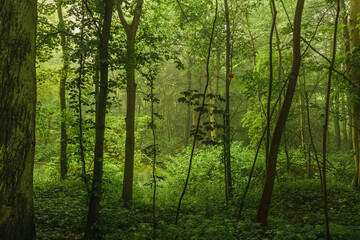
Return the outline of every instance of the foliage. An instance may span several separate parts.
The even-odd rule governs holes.
[[[153,239],[153,226],[151,220],[153,185],[150,152],[153,139],[148,127],[156,127],[157,157],[157,239],[324,239],[322,196],[316,157],[321,158],[320,149],[323,125],[325,84],[324,78],[328,70],[328,62],[323,58],[330,56],[330,36],[333,30],[334,1],[308,1],[302,22],[302,37],[311,43],[311,48],[302,43],[303,58],[297,89],[278,155],[276,183],[272,203],[271,216],[268,227],[261,227],[254,222],[266,173],[265,144],[261,144],[241,218],[237,221],[238,208],[253,165],[255,152],[266,125],[266,104],[269,93],[269,33],[272,16],[267,2],[258,0],[233,1],[229,4],[231,23],[231,68],[232,74],[230,94],[231,136],[231,158],[234,198],[227,203],[224,194],[225,190],[222,140],[225,81],[225,36],[226,30],[223,1],[219,1],[219,17],[209,66],[210,92],[206,97],[205,110],[199,106],[205,84],[205,58],[215,2],[210,0],[192,1],[145,1],[136,41],[135,62],[137,85],[135,136],[134,204],[129,208],[124,208],[120,200],[124,166],[126,133],[125,129],[126,101],[126,37],[118,16],[114,13],[109,46],[109,84],[105,130],[103,196],[100,220],[96,224],[105,239]],[[87,191],[81,179],[80,137],[83,143],[86,173],[92,175],[94,143],[95,103],[99,81],[99,65],[98,54],[100,26],[104,8],[103,1],[64,1],[42,1],[38,3],[36,148],[34,178],[35,208],[38,239],[81,239],[85,225],[88,200]],[[360,195],[351,188],[354,172],[353,153],[347,149],[351,102],[358,98],[358,94],[349,82],[349,68],[359,69],[359,46],[343,54],[336,59],[335,67],[338,73],[334,79],[332,98],[334,103],[329,130],[328,164],[330,224],[333,239],[357,239],[359,235]],[[296,0],[276,1],[278,12],[273,47],[273,81],[271,104],[273,114],[270,124],[271,134],[277,120],[292,59],[292,20]],[[175,208],[185,180],[191,148],[183,148],[185,124],[194,125],[200,109],[205,113],[202,119],[190,177],[179,226],[173,225]],[[59,83],[61,76],[62,51],[60,45],[60,33],[65,33],[70,66],[66,88],[66,118],[62,119],[59,108]],[[66,121],[69,141],[67,146],[69,171],[66,181],[59,181],[60,121]],[[126,18],[130,18],[136,1],[120,1],[123,5]],[[62,4],[64,15],[64,26],[59,26],[56,16],[57,4]],[[150,99],[155,103],[156,126],[150,126]],[[341,147],[335,142],[335,121],[341,126]],[[310,125],[318,157],[310,146],[308,125]],[[312,179],[307,179],[307,164],[309,156]],[[193,119],[184,119],[188,105]],[[210,132],[217,129],[217,139],[210,138]],[[209,121],[211,114],[216,120],[215,124]],[[154,92],[153,97],[149,93],[149,86]],[[302,140],[300,128],[305,129]],[[210,104],[210,99],[215,100],[215,105]]]

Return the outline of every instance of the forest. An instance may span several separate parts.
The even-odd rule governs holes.
[[[0,240],[121,239],[247,239],[251,240],[360,239],[360,0],[88,0],[0,0]]]

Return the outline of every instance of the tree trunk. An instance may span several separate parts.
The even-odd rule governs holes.
[[[332,47],[332,56],[330,65],[329,69],[327,91],[325,101],[325,109],[323,131],[323,139],[322,143],[323,147],[323,151],[322,173],[322,190],[323,194],[324,212],[325,221],[326,239],[329,240],[331,239],[330,232],[328,212],[328,208],[327,185],[326,177],[327,149],[327,137],[329,118],[329,111],[332,76],[336,55],[337,36],[338,22],[340,10],[340,0],[337,1],[335,22],[333,38]]]
[[[61,122],[61,136],[60,143],[61,141],[60,155],[60,159],[61,179],[65,179],[68,170],[67,163],[67,138],[66,115],[66,89],[65,91],[69,65],[69,59],[67,46],[65,32],[65,27],[62,13],[61,0],[56,4],[58,4],[58,16],[59,22],[60,38],[62,50],[62,55],[63,65],[61,74],[60,85],[60,100]]]
[[[343,27],[342,36],[344,44],[343,47],[343,54],[345,55],[350,52],[349,38],[348,19],[347,15],[345,11],[346,7],[345,2],[344,0],[340,0],[340,5],[342,13],[341,20],[342,25]],[[352,110],[351,103],[349,99],[350,95],[351,95],[350,92],[347,92],[346,101],[347,106],[348,110],[348,114],[349,118],[348,117],[348,122],[344,121],[344,131],[346,131],[346,124],[350,125],[349,126],[349,135],[348,137],[346,133],[344,135],[344,139],[348,142],[350,146],[349,149],[352,149],[352,122],[352,118],[351,114]],[[343,66],[344,70],[348,70],[347,60]],[[345,118],[346,114],[345,113],[344,118]]]
[[[352,103],[353,107],[352,126],[352,133],[353,149],[355,153],[354,155],[355,165],[355,179],[354,184],[356,188],[360,189],[360,182],[359,153],[359,141],[358,137],[359,133],[358,130],[360,126],[360,106],[358,93],[360,88],[360,71],[354,67],[351,67],[351,77],[354,84],[357,88],[355,94],[356,96]],[[358,19],[360,11],[360,0],[351,0],[350,5],[350,14],[349,29],[350,35],[349,39],[350,49],[356,48],[360,43],[359,28],[357,28],[359,21]]]
[[[340,121],[340,113],[339,106],[340,104],[339,99],[337,96],[334,102],[334,120],[335,134],[336,146],[338,150],[341,148],[341,138]]]
[[[189,140],[190,136],[191,121],[191,109],[190,105],[187,104],[186,109],[186,115],[184,133],[184,146],[187,147],[188,145]],[[187,90],[191,90],[191,76],[192,60],[190,54],[188,54],[188,61],[187,80]]]
[[[127,59],[126,66],[127,96],[126,126],[125,160],[124,176],[123,185],[122,198],[126,206],[127,205],[132,202],[133,190],[133,178],[134,160],[135,138],[134,134],[135,128],[135,106],[136,92],[135,71],[135,40],[141,14],[143,0],[137,0],[132,23],[128,24],[125,18],[120,4],[118,0],[116,0],[116,5],[121,22],[125,30],[127,37],[127,54],[126,52]]]
[[[33,199],[33,171],[35,139],[36,82],[35,59],[37,7],[37,1],[33,0],[24,1],[18,0],[0,0],[0,24],[1,28],[0,37],[0,158],[0,238],[6,240],[30,240],[35,239],[35,233]]]
[[[113,0],[105,0],[105,11],[103,25],[100,40],[99,50],[100,58],[100,83],[99,92],[96,99],[96,133],[94,155],[94,168],[92,189],[91,190],[89,207],[84,239],[95,239],[102,238],[98,236],[98,227],[96,226],[96,222],[99,218],[100,212],[100,203],[102,192],[103,159],[104,138],[106,106],[108,90],[108,48],[110,33],[113,4]]]
[[[218,94],[219,82],[221,65],[220,64],[220,54],[221,54],[220,50],[217,50],[216,59],[216,66],[214,78],[215,82],[214,88],[212,92],[212,93],[214,96],[214,97],[210,99],[210,113],[211,113],[210,117],[210,121],[211,125],[213,128],[211,131],[211,138],[215,143],[217,135],[217,130],[215,126],[216,124],[216,118],[214,112],[214,111],[216,108],[216,97]]]
[[[305,0],[298,0],[297,3],[294,22],[293,41],[293,60],[292,69],[290,75],[287,89],[285,97],[279,117],[276,125],[271,143],[269,154],[268,164],[267,166],[265,184],[260,203],[257,216],[257,222],[266,226],[268,213],[270,206],[271,198],[274,185],[276,170],[277,156],[280,142],[281,138],[287,119],[290,108],[292,103],[293,97],[295,91],[301,60],[300,43],[301,20],[304,3]]]
[[[341,101],[342,107],[341,105],[342,114],[341,112],[342,118],[342,130],[344,146],[348,144],[348,139],[347,124],[347,115],[346,103],[345,96],[344,96]]]
[[[229,200],[232,198],[233,192],[232,186],[231,167],[231,155],[230,150],[231,146],[230,116],[230,83],[233,76],[231,72],[230,65],[230,52],[231,48],[230,41],[230,23],[229,16],[228,1],[224,0],[225,11],[226,25],[226,94],[225,99],[226,105],[224,115],[224,161],[225,165],[226,199]]]

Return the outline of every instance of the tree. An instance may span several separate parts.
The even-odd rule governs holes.
[[[108,90],[108,49],[109,42],[113,8],[113,0],[104,0],[105,8],[105,12],[103,16],[103,21],[102,30],[100,36],[99,52],[100,68],[100,83],[99,92],[96,98],[96,132],[94,158],[94,167],[93,182],[90,196],[90,200],[84,239],[98,239],[98,228],[94,225],[99,218],[100,212],[100,203],[102,192],[103,161],[104,138],[105,126],[105,119]]]
[[[35,239],[35,232],[33,202],[33,169],[35,142],[35,125],[36,91],[35,51],[37,8],[37,1],[1,0],[0,5],[0,89],[0,233],[1,239],[7,240],[20,239],[24,240]]]
[[[189,140],[190,136],[191,120],[191,108],[189,104],[187,104],[186,109],[185,123],[184,132],[184,147],[187,147],[188,145]],[[188,66],[187,69],[187,90],[189,91],[191,90],[192,76],[192,71],[191,73],[192,67],[192,63],[193,61],[189,53],[187,55]]]
[[[143,0],[137,0],[136,3],[133,19],[131,24],[128,23],[123,13],[119,0],[116,0],[116,5],[119,17],[124,28],[126,33],[127,39],[127,48],[126,55],[127,61],[125,65],[126,73],[126,82],[127,86],[126,90],[127,96],[126,121],[126,133],[125,156],[125,161],[124,176],[122,198],[126,204],[132,202],[133,184],[134,155],[135,141],[134,133],[135,129],[135,111],[136,87],[137,85],[135,81],[135,43],[136,35],[140,20],[141,13],[143,2]]]
[[[349,30],[349,46],[351,50],[352,56],[350,60],[351,76],[354,86],[356,86],[356,91],[352,99],[352,140],[354,153],[355,165],[355,175],[354,184],[356,188],[360,188],[360,169],[359,142],[358,136],[359,138],[360,116],[360,100],[358,94],[360,87],[360,72],[357,58],[355,57],[359,55],[359,50],[360,52],[359,45],[360,43],[359,28],[356,26],[360,23],[358,19],[360,12],[360,0],[351,0],[350,5]]]
[[[341,13],[342,34],[342,39],[343,43],[342,52],[345,55],[349,53],[350,52],[349,37],[348,19],[348,15],[346,12],[346,7],[345,2],[344,0],[340,0],[340,4],[342,15]],[[351,114],[348,114],[348,122],[347,124],[346,120],[345,101],[344,98],[342,102],[343,104],[343,116],[345,120],[343,124],[344,137],[345,141],[346,142],[350,143],[350,148],[348,149],[352,149],[352,127],[351,129],[352,122],[352,118]],[[346,104],[349,110],[348,112],[351,112],[351,104],[349,100],[350,98],[350,93],[348,92],[346,96]],[[348,123],[349,125],[349,139],[347,136],[346,127]],[[347,72],[348,68],[348,67],[347,60],[343,67]]]
[[[231,150],[230,127],[230,83],[233,76],[231,72],[230,65],[230,59],[231,49],[230,40],[231,36],[230,29],[230,23],[229,14],[228,1],[224,0],[225,11],[226,27],[226,82],[226,86],[225,101],[226,105],[224,115],[224,154],[225,176],[226,200],[231,199],[233,194],[232,184],[231,169],[231,155],[230,148]]]
[[[273,137],[271,143],[269,152],[269,156],[267,164],[266,175],[265,183],[257,215],[257,222],[266,226],[268,213],[270,206],[271,198],[274,185],[276,170],[277,156],[279,148],[281,138],[287,119],[292,102],[296,86],[301,60],[300,45],[301,20],[304,3],[305,0],[298,0],[297,3],[294,21],[293,40],[293,61],[292,68],[289,79],[286,93],[284,101],[274,130]]]
[[[60,88],[60,100],[61,122],[61,140],[60,157],[61,175],[61,179],[65,179],[68,170],[67,167],[67,138],[66,115],[66,84],[69,67],[69,59],[66,39],[65,30],[65,25],[62,12],[62,2],[58,0],[57,6],[58,4],[58,16],[59,22],[58,26],[60,33],[60,38],[63,57],[63,66],[61,71]]]

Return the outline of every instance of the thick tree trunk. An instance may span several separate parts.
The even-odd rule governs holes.
[[[127,90],[126,88],[127,96],[127,100],[126,123],[126,133],[125,156],[125,162],[124,175],[122,197],[123,201],[127,204],[131,202],[133,193],[133,178],[134,160],[135,138],[134,134],[135,128],[135,108],[136,92],[136,88],[134,62],[134,43],[135,39],[128,39],[127,59],[128,59],[126,68]]]
[[[359,140],[358,138],[359,134],[358,130],[360,126],[360,106],[358,93],[360,88],[360,71],[354,67],[351,67],[351,77],[353,82],[356,87],[357,85],[356,94],[356,98],[352,104],[353,109],[352,120],[352,133],[353,149],[355,153],[354,155],[355,165],[355,179],[354,184],[356,188],[360,189],[360,170],[359,163],[360,159],[359,152]],[[360,23],[358,19],[360,11],[360,0],[351,0],[350,5],[349,34],[349,39],[350,49],[353,49],[359,46],[360,43],[359,28],[356,26]]]
[[[279,148],[281,138],[287,119],[288,115],[292,102],[295,89],[301,61],[300,46],[300,40],[301,20],[304,3],[305,0],[298,0],[297,3],[294,22],[293,41],[293,62],[287,90],[280,114],[276,125],[271,143],[269,154],[268,164],[267,166],[265,184],[260,203],[257,216],[257,222],[266,226],[268,213],[270,206],[271,198],[274,185],[276,170],[277,156]]]
[[[138,27],[140,19],[143,2],[143,0],[136,0],[136,6],[134,12],[134,16],[131,24],[128,23],[124,16],[119,0],[116,0],[116,5],[119,17],[124,28],[127,36],[127,53],[126,55],[128,60],[126,64],[127,96],[126,126],[125,160],[123,187],[122,198],[126,206],[127,205],[132,202],[133,188],[133,179],[134,159],[135,139],[134,135],[135,127],[135,105],[136,93],[135,70],[135,42],[136,34]]]
[[[343,28],[342,35],[342,39],[344,43],[342,52],[345,56],[350,50],[349,39],[348,18],[348,17],[345,11],[346,7],[345,2],[344,0],[340,0],[340,5],[342,13],[341,17],[341,21]],[[351,103],[349,99],[350,93],[348,92],[346,96],[346,99],[348,120],[346,123],[346,117],[345,119],[346,114],[344,114],[344,118],[345,118],[344,122],[344,126],[343,128],[345,132],[346,130],[346,126],[348,123],[349,127],[348,134],[344,132],[344,139],[346,139],[346,142],[349,143],[349,149],[352,149],[353,145],[352,144],[352,113],[351,115],[352,110]],[[348,70],[348,66],[346,62],[343,66],[344,70]],[[345,110],[344,106],[342,110]]]
[[[99,52],[100,56],[100,86],[96,101],[96,133],[94,155],[94,168],[92,189],[91,190],[89,207],[84,239],[95,239],[102,238],[98,236],[98,229],[95,222],[99,219],[100,211],[100,203],[102,192],[103,159],[104,138],[106,106],[108,90],[108,48],[110,33],[113,4],[113,0],[105,0],[105,11],[102,32],[100,38]]]
[[[66,115],[66,89],[65,91],[66,85],[67,77],[69,66],[69,59],[67,46],[65,32],[65,27],[62,13],[61,0],[58,3],[58,8],[59,30],[61,31],[60,36],[61,45],[62,49],[62,55],[63,65],[61,74],[60,85],[60,100],[61,122],[61,136],[60,143],[61,141],[60,154],[60,159],[61,179],[65,179],[68,170],[67,163],[67,138]]]
[[[0,238],[4,240],[27,240],[35,239],[35,232],[33,202],[33,171],[35,140],[36,83],[35,60],[37,1],[33,0],[24,1],[18,0],[0,0],[0,106],[0,227]]]

